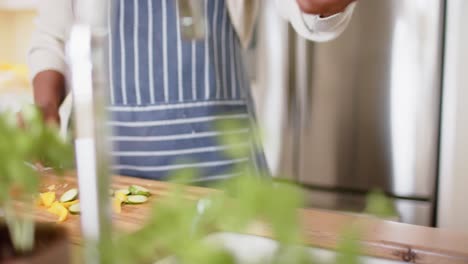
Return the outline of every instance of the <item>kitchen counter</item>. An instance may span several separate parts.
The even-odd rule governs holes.
[[[301,209],[300,214],[307,245],[332,250],[336,245],[343,230],[351,225],[359,227],[363,231],[361,236],[362,248],[366,255],[382,258],[423,264],[468,263],[468,234],[455,233],[440,229],[416,226],[387,221],[364,216],[351,215],[342,213],[310,209]],[[123,231],[130,231],[135,230],[143,224],[151,208],[151,202],[168,193],[169,183],[119,176],[113,176],[112,189],[126,188],[130,185],[137,184],[146,187],[151,191],[152,195],[149,203],[136,206],[123,206],[122,213],[113,215],[113,223],[116,228]],[[55,185],[57,196],[69,189],[77,186],[77,180],[72,172],[62,178],[49,174],[43,176],[41,184],[42,191],[46,191],[49,186]],[[79,216],[72,215],[62,224],[68,229],[70,234],[72,243],[79,244],[81,239]],[[213,191],[212,189],[197,187],[188,187],[186,193],[187,199],[197,199]],[[37,220],[48,222],[55,221],[56,217],[50,214],[43,209],[37,209]],[[264,228],[255,228],[249,231],[250,234],[268,237],[268,231]]]

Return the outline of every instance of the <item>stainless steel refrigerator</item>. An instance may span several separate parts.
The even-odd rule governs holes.
[[[359,0],[352,20],[346,31],[334,41],[323,43],[313,43],[300,38],[289,25],[279,18],[272,1],[265,0],[254,44],[250,51],[256,56],[247,56],[256,59],[251,61],[254,97],[260,123],[266,132],[265,145],[268,161],[275,175],[292,179],[301,184],[307,192],[310,206],[356,212],[364,209],[366,192],[373,189],[381,189],[394,198],[401,222],[433,226],[434,220],[438,155],[443,42],[444,0]]]

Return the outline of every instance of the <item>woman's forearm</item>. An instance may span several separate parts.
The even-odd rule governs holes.
[[[43,71],[37,74],[33,80],[34,101],[36,105],[40,108],[43,114],[45,121],[51,123],[60,123],[59,112],[59,108],[61,104],[64,99],[66,91],[65,86],[65,77],[60,72],[51,70],[46,70],[48,71]]]

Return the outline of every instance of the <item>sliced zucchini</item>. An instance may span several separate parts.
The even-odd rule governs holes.
[[[128,195],[127,198],[126,203],[129,204],[140,204],[144,203],[148,201],[148,197],[143,195]]]
[[[150,194],[149,190],[141,186],[135,185],[131,185],[129,188],[130,193],[133,195],[140,195],[149,196]]]
[[[125,196],[130,194],[130,193],[129,189],[121,189],[114,191],[114,196],[115,196],[119,193],[125,195]]]
[[[77,199],[78,195],[78,189],[74,188],[67,191],[60,197],[59,201],[62,203],[64,203],[72,201],[76,199]]]
[[[71,214],[80,214],[81,210],[80,209],[80,203],[76,203],[76,204],[71,205],[68,209]]]

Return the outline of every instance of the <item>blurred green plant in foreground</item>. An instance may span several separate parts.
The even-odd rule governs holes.
[[[298,186],[288,183],[275,181],[271,178],[261,175],[255,175],[255,170],[251,164],[243,164],[233,168],[234,174],[241,175],[225,181],[217,183],[211,186],[218,190],[198,200],[191,200],[184,197],[185,184],[197,177],[197,171],[191,170],[179,171],[174,177],[174,182],[168,196],[158,199],[155,203],[150,217],[142,229],[130,234],[120,234],[115,239],[112,253],[113,263],[127,264],[132,263],[152,263],[156,260],[166,259],[166,263],[193,264],[236,264],[234,256],[220,245],[207,242],[205,238],[210,234],[222,231],[244,233],[251,227],[256,225],[267,226],[274,239],[280,243],[272,260],[264,260],[259,263],[283,264],[306,264],[317,263],[306,250],[300,226],[298,208],[304,207],[304,198]],[[351,226],[346,229],[336,249],[338,253],[335,263],[344,264],[352,264],[359,263],[359,230]],[[373,192],[368,203],[368,213],[387,216],[392,213],[387,204],[389,204],[385,197]],[[235,145],[250,140],[237,134],[227,134],[219,139],[223,144]],[[245,156],[250,149],[242,148],[232,148],[227,154],[232,158]],[[244,125],[233,122],[218,123],[218,130],[234,130]]]
[[[34,235],[33,203],[39,187],[39,173],[31,163],[40,161],[43,165],[52,167],[60,172],[73,166],[73,150],[72,146],[60,138],[57,128],[45,125],[38,109],[32,105],[23,107],[22,112],[18,114],[10,112],[2,113],[0,117],[0,205],[4,212],[5,219],[8,226],[14,247],[19,252],[27,252],[33,249]],[[18,201],[22,201],[21,206],[16,205]]]
[[[241,176],[211,185],[218,190],[198,200],[190,200],[184,194],[185,185],[197,177],[197,171],[191,170],[179,171],[174,177],[174,183],[168,195],[157,200],[146,224],[138,231],[128,234],[117,234],[106,259],[112,259],[112,263],[152,263],[156,260],[170,259],[175,263],[185,264],[236,263],[234,256],[220,245],[207,242],[206,237],[210,234],[226,231],[244,233],[254,226],[267,226],[274,239],[281,244],[272,259],[260,262],[275,264],[285,263],[296,264],[316,263],[306,251],[299,222],[298,208],[303,207],[304,199],[299,187],[290,183],[276,181],[264,175],[258,175],[252,164],[242,163],[233,168],[233,173]],[[45,125],[38,110],[31,106],[22,110],[23,125],[18,125],[17,114],[7,113],[0,115],[0,205],[4,210],[5,217],[14,245],[18,252],[27,252],[33,248],[34,221],[31,215],[34,197],[38,193],[40,172],[25,163],[38,161],[59,171],[73,167],[73,151],[71,145],[61,139],[56,128]],[[350,227],[343,231],[343,236],[336,249],[339,253],[335,263],[346,264],[359,263],[359,230]],[[385,217],[392,215],[391,204],[383,194],[377,192],[370,194],[366,212]],[[247,139],[236,133],[227,133],[220,139],[223,145],[236,145],[251,139]],[[251,149],[243,147],[230,148],[226,154],[232,158],[243,157],[251,153]],[[246,125],[234,122],[224,122],[217,125],[219,130],[233,130]],[[19,208],[14,205],[19,200],[26,206]]]

